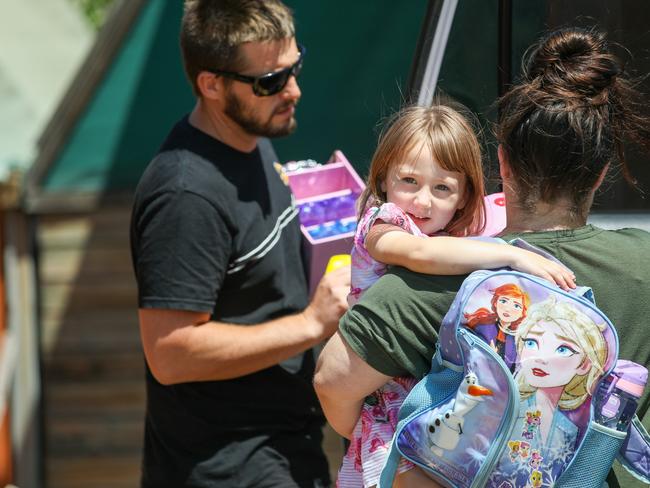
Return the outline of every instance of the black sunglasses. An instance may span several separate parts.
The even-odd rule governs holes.
[[[298,78],[302,69],[304,55],[306,51],[305,47],[298,43],[299,56],[298,59],[292,66],[256,77],[243,75],[233,72],[218,70],[211,70],[212,73],[246,83],[251,84],[254,94],[258,96],[270,96],[279,93],[284,89],[292,75]]]

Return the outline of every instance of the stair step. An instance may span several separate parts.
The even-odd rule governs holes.
[[[123,417],[115,418],[107,418],[103,416],[92,419],[72,419],[66,420],[56,419],[49,432],[48,441],[48,449],[55,457],[68,457],[73,456],[80,452],[95,454],[109,455],[130,453],[137,454],[141,452],[143,441],[143,417],[139,416],[130,420]]]
[[[139,486],[140,472],[140,455],[126,454],[109,456],[78,453],[73,457],[67,458],[48,457],[46,470],[47,488],[132,488]]]
[[[81,352],[68,352],[59,355],[56,350],[50,352],[44,359],[44,377],[47,381],[68,380],[76,379],[80,381],[97,382],[107,379],[140,378],[144,381],[144,358],[139,343],[131,345],[131,351],[95,351],[92,355]]]

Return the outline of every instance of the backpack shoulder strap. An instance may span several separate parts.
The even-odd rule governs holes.
[[[532,245],[523,239],[521,238],[516,238],[508,242],[508,243],[514,246],[536,253],[565,267],[567,266],[551,254],[537,247]],[[595,304],[595,299],[593,291],[590,287],[584,286],[578,286],[573,290],[571,292],[586,299]]]

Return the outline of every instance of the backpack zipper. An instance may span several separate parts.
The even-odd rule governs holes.
[[[519,400],[514,381],[510,374],[509,370],[499,355],[483,341],[474,337],[474,336],[461,327],[457,329],[459,337],[463,337],[470,347],[477,347],[485,351],[495,360],[502,370],[507,371],[506,377],[508,381],[508,403],[504,415],[502,423],[497,430],[498,433],[486,455],[486,458],[482,465],[477,472],[471,485],[472,488],[482,488],[486,486],[487,481],[495,466],[501,458],[506,446],[506,440],[509,439],[516,423],[517,417],[514,413],[519,411]]]

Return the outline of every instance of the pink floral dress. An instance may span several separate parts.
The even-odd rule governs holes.
[[[360,418],[354,429],[350,445],[343,459],[337,480],[336,488],[367,488],[377,485],[379,480],[381,471],[388,455],[388,450],[397,426],[399,408],[409,392],[417,382],[414,378],[400,377],[390,381],[365,399]],[[414,467],[412,463],[402,457],[398,466],[398,473],[404,472]]]
[[[351,278],[351,291],[348,297],[350,307],[358,301],[362,293],[386,273],[388,266],[372,258],[366,249],[365,241],[369,231],[377,220],[397,226],[414,235],[422,237],[426,237],[406,213],[396,205],[391,203],[385,203],[378,207],[374,206],[367,209],[364,214],[358,222],[351,256],[352,265]]]
[[[399,408],[409,392],[417,382],[414,378],[400,377],[392,380],[365,399],[360,418],[354,429],[350,445],[340,468],[337,481],[337,488],[367,488],[377,485],[397,424]],[[352,263],[351,290],[348,299],[350,306],[356,303],[365,290],[387,271],[387,265],[373,259],[365,247],[365,240],[372,225],[378,220],[395,225],[416,236],[426,237],[402,209],[391,203],[385,203],[380,206],[367,209],[358,224],[351,256]],[[402,458],[397,470],[401,473],[415,466]]]

